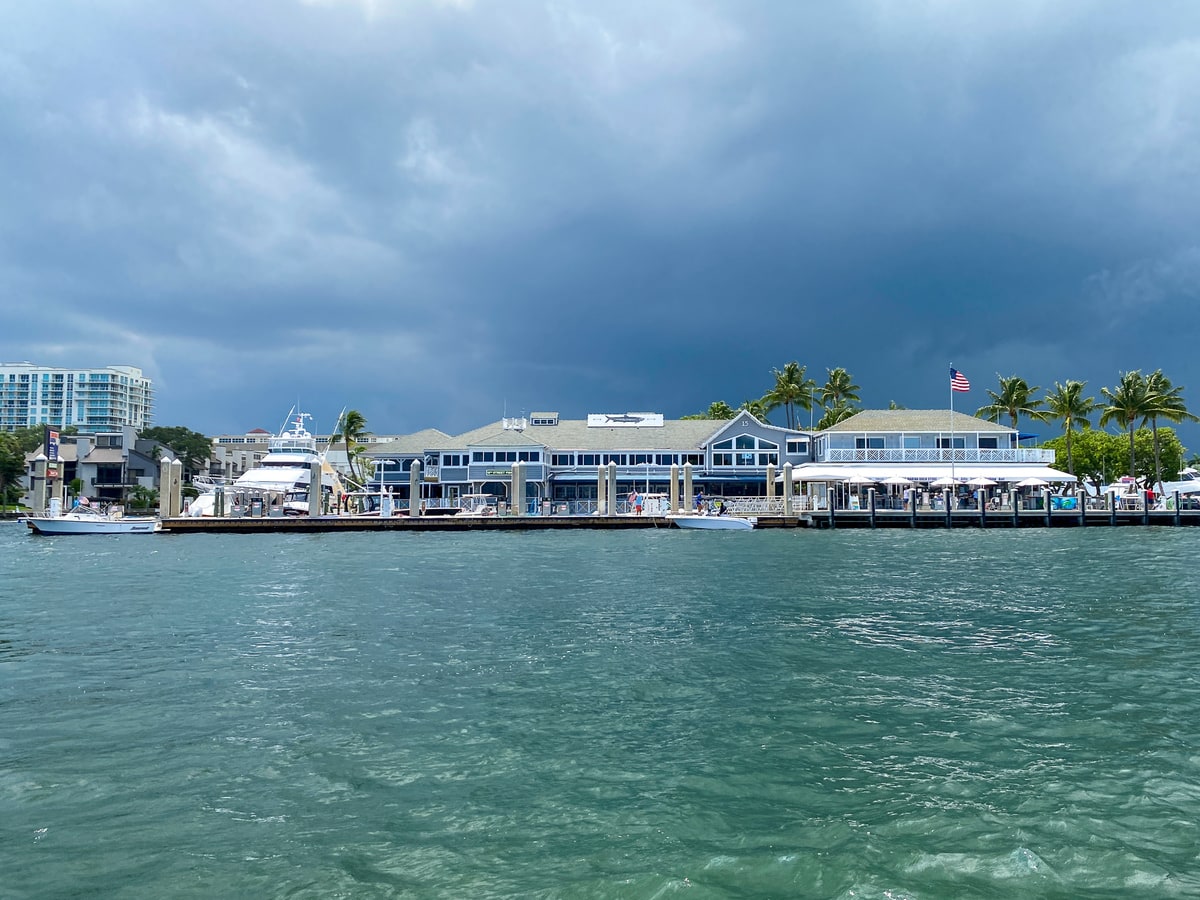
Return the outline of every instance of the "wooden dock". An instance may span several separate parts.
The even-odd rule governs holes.
[[[411,532],[444,531],[452,532],[521,530],[616,530],[678,527],[667,516],[565,516],[503,516],[491,517],[433,516],[410,519],[406,516],[380,517],[325,516],[307,517],[170,518],[163,521],[163,532],[173,534],[225,533],[301,533],[395,531]],[[822,510],[796,515],[758,515],[757,529],[812,528],[896,529],[980,528],[984,529],[1163,526],[1168,527],[1200,525],[1200,511],[1050,510],[993,511],[956,510],[949,513],[937,510],[904,511]]]

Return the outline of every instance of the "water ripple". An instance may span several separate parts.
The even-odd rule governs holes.
[[[733,542],[671,532],[547,534],[236,536],[37,540],[0,525],[0,801],[6,896],[517,897],[1183,897],[1200,895],[1200,640],[1192,529],[1105,529],[1004,532],[765,532]]]

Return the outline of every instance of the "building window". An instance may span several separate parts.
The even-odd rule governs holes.
[[[786,444],[786,451],[788,455],[806,455],[809,450],[809,442],[806,440],[789,439]]]
[[[857,437],[855,445],[857,449],[884,449],[884,438],[880,437]]]
[[[918,436],[903,436],[903,449],[921,449],[921,438]]]
[[[978,442],[979,449],[998,449],[998,439],[995,437],[979,437]]]
[[[960,437],[956,437],[952,439],[940,437],[937,440],[937,447],[940,449],[965,449],[965,438]]]

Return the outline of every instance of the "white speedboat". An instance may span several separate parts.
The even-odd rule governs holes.
[[[305,428],[305,420],[311,418],[309,414],[296,412],[294,407],[279,433],[269,439],[267,453],[255,468],[248,470],[231,482],[203,476],[194,477],[192,484],[202,492],[189,502],[186,515],[193,517],[214,516],[217,505],[217,489],[222,487],[224,494],[224,516],[249,515],[303,515],[308,513],[307,495],[312,463],[319,462],[321,466],[323,508],[333,508],[332,498],[345,492],[341,479],[317,446],[317,439]]]
[[[154,533],[161,530],[161,522],[154,516],[124,516],[118,511],[106,513],[89,506],[79,505],[70,511],[56,515],[51,513],[27,515],[24,520],[32,533],[46,535],[121,534]]]
[[[460,517],[491,517],[497,515],[496,497],[490,494],[463,494],[459,499],[459,510],[454,515]]]
[[[677,527],[689,529],[718,530],[750,530],[754,528],[757,521],[755,517],[744,517],[714,514],[710,515],[696,514],[674,514],[668,518],[675,523]]]

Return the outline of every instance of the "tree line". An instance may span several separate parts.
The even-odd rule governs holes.
[[[1068,473],[1075,475],[1078,454],[1082,476],[1100,483],[1122,471],[1148,484],[1176,478],[1186,452],[1171,428],[1161,427],[1161,423],[1198,422],[1183,400],[1183,386],[1174,385],[1160,368],[1147,375],[1138,370],[1121,373],[1116,386],[1100,388],[1100,400],[1086,394],[1086,382],[1068,380],[1044,391],[1018,376],[999,377],[999,391],[987,390],[989,401],[974,414],[997,424],[1004,416],[1015,430],[1021,418],[1060,425],[1064,436],[1042,443],[1045,448],[1065,451]],[[745,401],[735,410],[722,401],[713,402],[705,413],[682,417],[690,419],[730,419],[743,409],[766,423],[773,412],[782,409],[788,429],[805,428],[800,413],[809,412],[810,428],[823,430],[861,411],[859,387],[844,367],[829,369],[823,386],[807,374],[807,368],[794,361],[770,371],[775,382],[761,398]],[[1128,438],[1128,457],[1119,463],[1119,446]],[[1102,430],[1111,425],[1117,426],[1126,436],[1115,435]],[[888,408],[902,408],[893,401]]]

